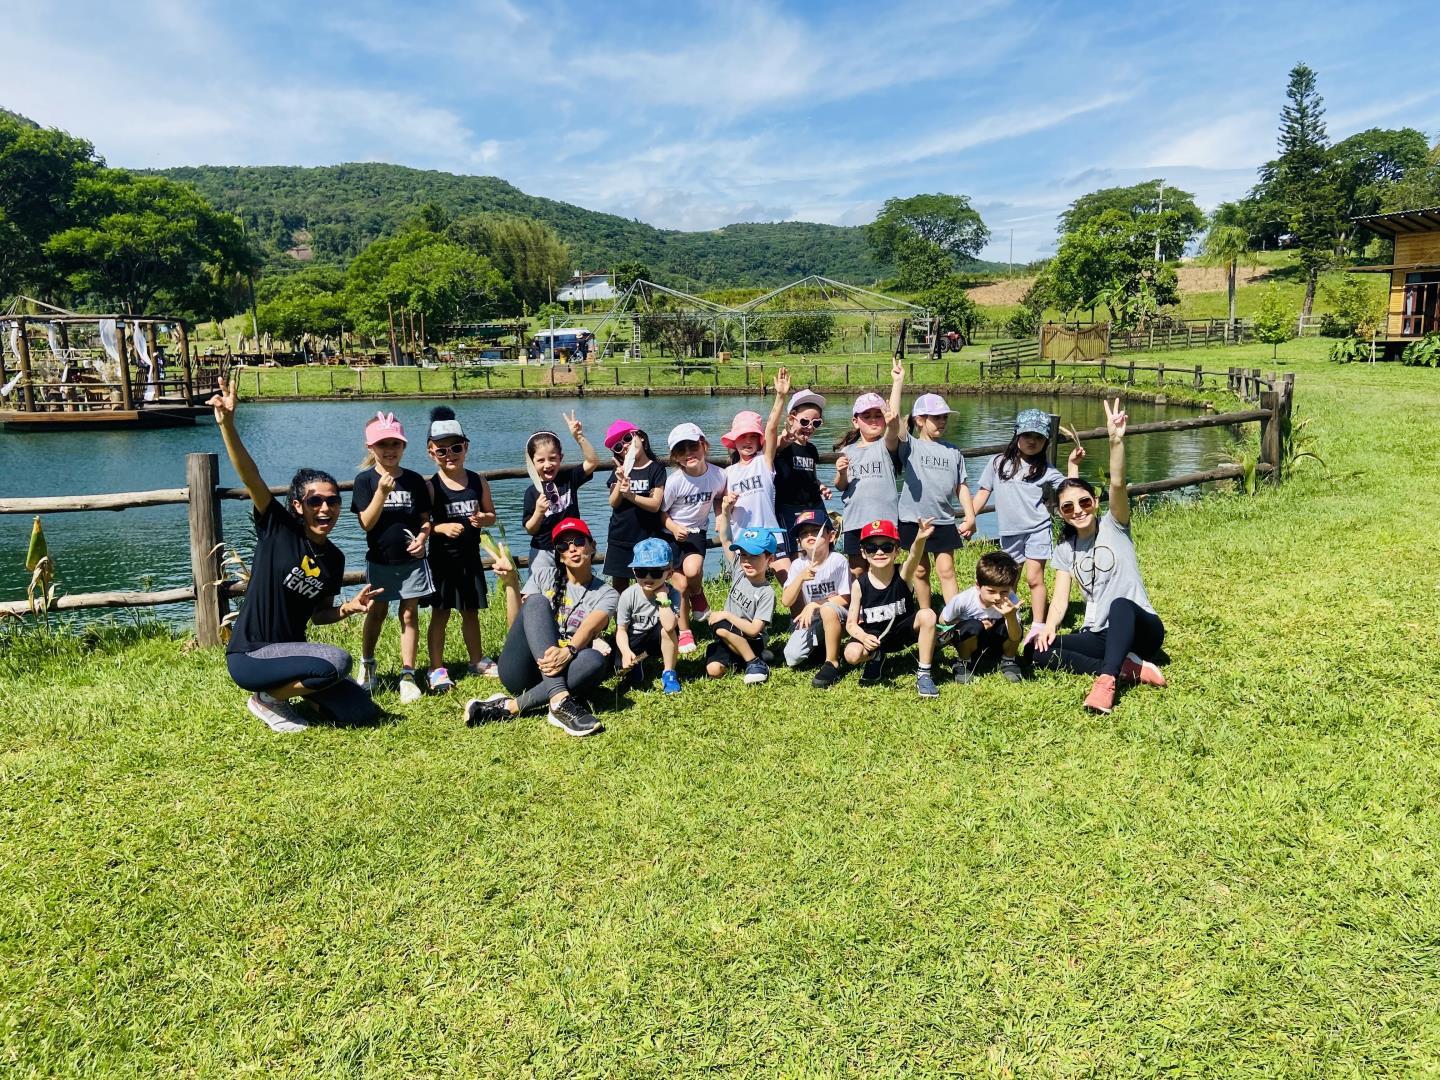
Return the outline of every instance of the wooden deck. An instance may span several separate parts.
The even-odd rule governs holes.
[[[0,428],[8,432],[37,432],[163,428],[194,425],[198,418],[212,414],[211,408],[196,405],[188,406],[177,403],[172,405],[149,405],[136,409],[92,409],[80,411],[33,411],[0,410]]]

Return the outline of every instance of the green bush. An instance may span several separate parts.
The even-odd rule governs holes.
[[[1424,337],[1407,345],[1401,356],[1402,363],[1408,366],[1440,367],[1440,334],[1431,332]]]
[[[1345,364],[1358,361],[1369,360],[1371,353],[1371,345],[1369,341],[1353,337],[1347,337],[1335,342],[1329,350],[1329,359],[1333,362]]]

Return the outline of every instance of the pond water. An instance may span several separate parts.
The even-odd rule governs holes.
[[[204,419],[193,428],[129,432],[0,434],[0,497],[76,495],[184,486],[184,455],[195,451],[220,454],[222,484],[238,485],[214,424]],[[130,510],[48,515],[43,522],[63,593],[182,587],[190,583],[186,512],[182,505]],[[475,400],[452,402],[472,441],[469,466],[479,470],[523,465],[523,446],[530,432],[543,427],[565,432],[561,413],[574,408],[603,457],[600,439],[611,420],[624,417],[646,429],[660,454],[669,428],[685,420],[699,423],[715,445],[736,412],[747,408],[766,413],[769,403],[758,398],[694,397]],[[274,404],[242,403],[238,425],[267,482],[284,484],[298,464],[326,469],[344,481],[353,477],[364,450],[362,432],[377,404],[317,402]],[[1041,395],[953,395],[948,440],[967,447],[1006,440],[1018,409],[1034,406],[1056,413],[1077,429],[1104,426],[1103,409],[1098,399]],[[1227,437],[1222,428],[1136,437],[1129,445],[1130,481],[1153,480],[1215,465]],[[0,516],[0,599],[23,599],[28,578],[23,566],[31,518]],[[422,440],[433,401],[389,402],[412,438],[403,464],[427,476],[434,471]],[[495,482],[496,506],[516,547],[524,546],[521,505],[527,480]],[[224,502],[224,537],[249,560],[254,538],[247,501]],[[581,509],[602,544],[609,515],[603,473],[581,491]],[[347,557],[347,568],[363,568],[364,538],[353,515],[347,513],[333,535]],[[1134,423],[1192,415],[1189,408],[1133,403],[1127,408]],[[819,445],[825,450],[842,433],[850,398],[833,402]],[[192,617],[190,605],[150,609],[150,613],[183,624]],[[1085,475],[1096,476],[1102,444],[1092,442]],[[980,517],[980,533],[994,535],[994,514]],[[972,458],[968,463],[973,485],[985,462]],[[566,461],[579,460],[579,451],[566,435]],[[833,466],[822,466],[822,477],[833,477]]]

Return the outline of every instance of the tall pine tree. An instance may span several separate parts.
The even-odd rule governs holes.
[[[1319,272],[1332,264],[1340,225],[1337,212],[1339,194],[1331,174],[1323,101],[1317,91],[1315,72],[1302,62],[1291,70],[1286,92],[1287,102],[1281,112],[1278,146],[1280,155],[1275,165],[1275,187],[1298,248],[1300,265],[1307,273],[1302,316],[1311,316]]]

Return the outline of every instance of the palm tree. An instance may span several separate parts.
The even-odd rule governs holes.
[[[1241,226],[1217,223],[1211,226],[1202,245],[1201,262],[1208,265],[1224,266],[1227,271],[1228,301],[1228,316],[1230,327],[1234,327],[1236,319],[1237,264],[1249,253],[1249,235]]]

